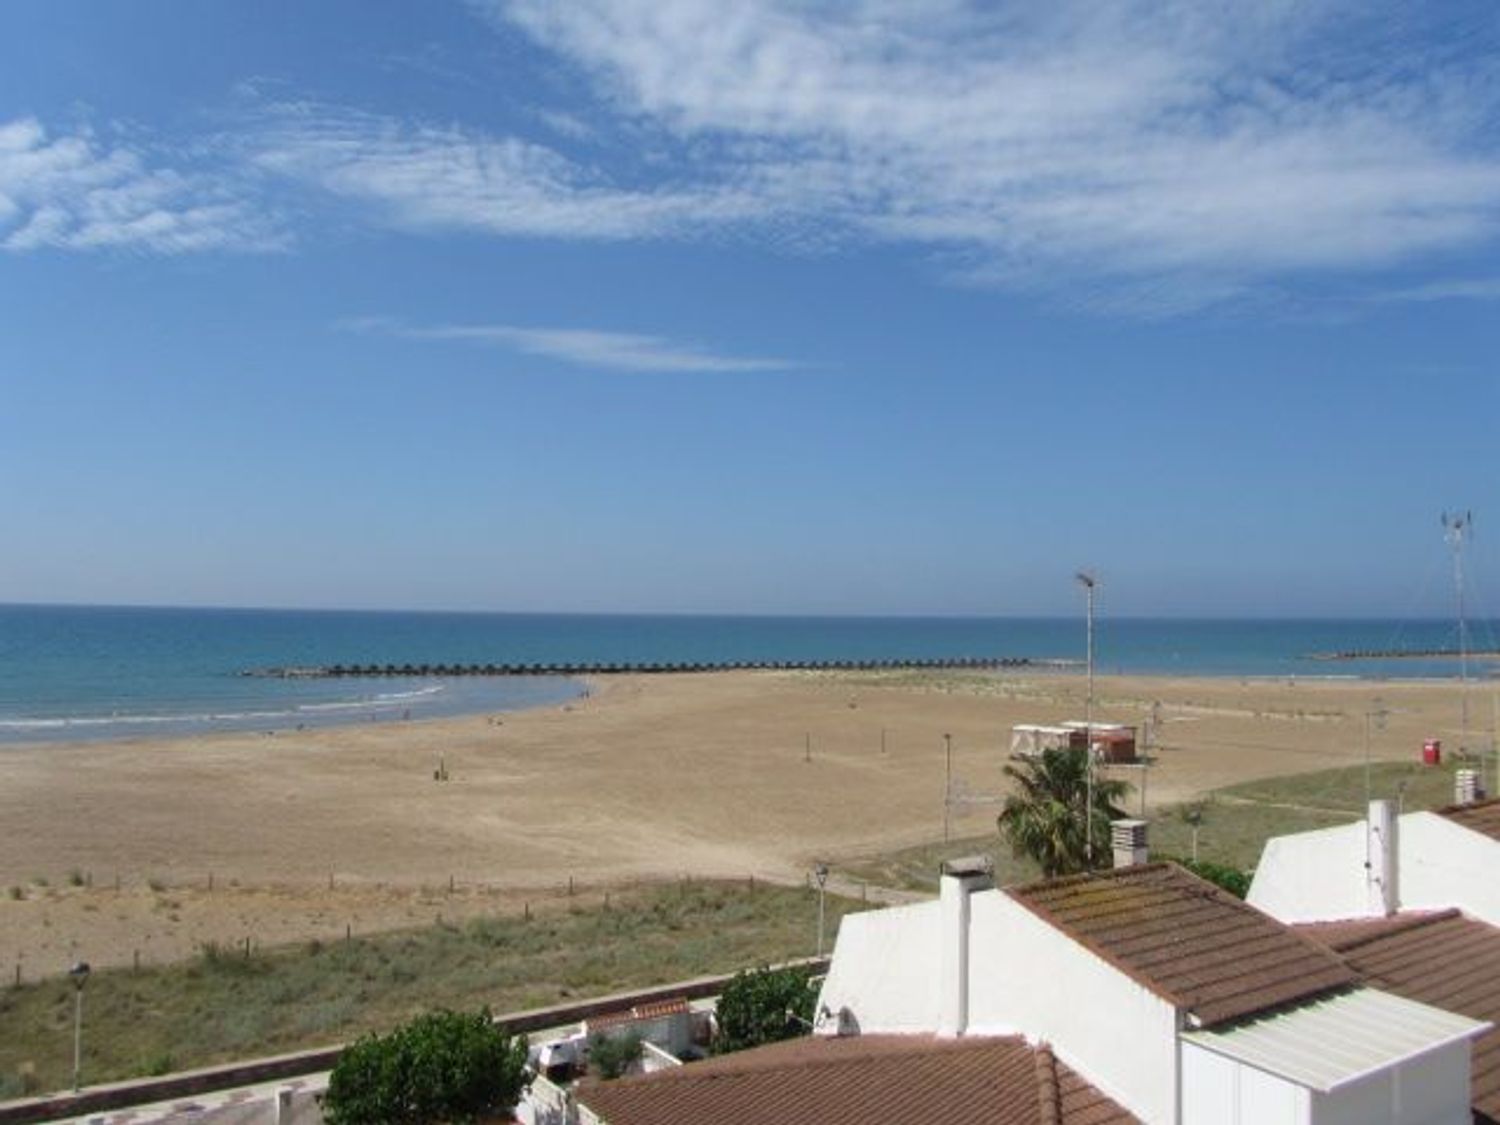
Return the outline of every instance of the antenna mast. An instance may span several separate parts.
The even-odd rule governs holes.
[[[1461,726],[1460,751],[1466,751],[1469,721],[1468,706],[1468,642],[1464,574],[1464,552],[1466,543],[1472,532],[1472,511],[1444,513],[1440,515],[1445,537],[1453,552],[1453,560],[1458,619],[1458,641],[1461,678],[1460,682]]]

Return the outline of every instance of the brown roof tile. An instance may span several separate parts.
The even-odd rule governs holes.
[[[579,1100],[610,1125],[682,1125],[712,1122],[718,1125],[862,1125],[869,1122],[934,1120],[956,1125],[1123,1125],[1138,1120],[1081,1079],[1044,1048],[1034,1049],[1018,1036],[941,1039],[924,1035],[872,1035],[841,1038],[809,1037],[690,1064],[679,1069],[587,1087],[579,1092]]]
[[[1010,887],[1005,893],[1167,1001],[1188,1011],[1202,1026],[1213,1025],[1355,983],[1358,976],[1327,949],[1174,864],[1157,863]]]
[[[1458,824],[1496,840],[1500,840],[1500,797],[1459,805],[1455,805],[1433,810],[1438,814]]]
[[[1434,913],[1397,915],[1391,918],[1296,927],[1319,941],[1325,941],[1372,985],[1404,997],[1474,1018],[1500,1023],[1500,929],[1449,910]],[[1471,1072],[1471,1101],[1478,1121],[1500,1121],[1500,1030],[1500,1026],[1473,1042]]]

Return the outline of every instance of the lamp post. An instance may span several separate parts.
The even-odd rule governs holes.
[[[78,961],[69,969],[68,974],[75,987],[75,1006],[73,1086],[75,1093],[81,1090],[81,1032],[83,997],[84,988],[91,971],[89,964],[83,961]]]
[[[1090,572],[1080,571],[1075,576],[1076,581],[1084,588],[1086,596],[1086,660],[1087,680],[1085,721],[1086,733],[1085,759],[1086,793],[1085,827],[1086,837],[1086,858],[1089,868],[1093,866],[1094,852],[1092,831],[1094,811],[1093,807],[1094,773],[1092,726],[1094,698],[1094,608],[1096,579]]]
[[[945,752],[945,782],[944,805],[944,844],[948,844],[950,840],[950,825],[952,794],[951,782],[952,778],[952,743],[951,734],[944,732]]]
[[[822,957],[824,949],[825,897],[825,889],[829,871],[826,864],[820,862],[814,867],[813,871],[818,887],[818,923],[817,956]]]

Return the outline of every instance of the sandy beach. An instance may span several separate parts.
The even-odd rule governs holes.
[[[559,901],[570,878],[596,891],[634,881],[692,876],[799,880],[815,857],[840,858],[932,840],[943,832],[944,733],[952,735],[954,791],[979,799],[1000,793],[1011,724],[1083,717],[1083,677],[1032,673],[904,674],[722,673],[702,675],[602,677],[574,704],[508,715],[166,740],[6,748],[0,751],[0,967],[48,976],[77,955],[103,965],[181,957],[208,941],[267,944],[385,928]],[[1378,695],[1391,714],[1373,741],[1377,758],[1415,757],[1425,736],[1458,744],[1459,688],[1453,683],[1100,677],[1097,720],[1140,723],[1159,705],[1160,747],[1147,790],[1153,806],[1242,780],[1357,763],[1362,759],[1365,715]],[[972,799],[956,810],[954,832],[975,835],[993,828],[994,804]],[[1473,687],[1472,711],[1488,742],[1489,698]]]

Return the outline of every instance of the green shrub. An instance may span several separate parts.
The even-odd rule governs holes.
[[[590,1039],[588,1060],[590,1069],[606,1080],[614,1080],[626,1073],[631,1065],[641,1058],[643,1051],[642,1037],[637,1033],[632,1032],[624,1036],[614,1038],[597,1033]]]
[[[809,969],[798,967],[775,969],[764,967],[753,971],[738,973],[725,987],[717,1005],[718,1033],[714,1043],[714,1053],[727,1053],[799,1036],[810,1030],[817,994]]]
[[[1228,865],[1205,860],[1193,860],[1188,858],[1162,857],[1176,863],[1201,878],[1218,886],[1238,898],[1243,899],[1247,897],[1252,879],[1252,875]]]
[[[508,1037],[493,1026],[488,1008],[472,1014],[442,1010],[422,1016],[386,1035],[365,1036],[342,1053],[331,1075],[323,1107],[328,1125],[422,1125],[426,1123],[471,1121],[483,1113],[513,1108],[525,1086],[526,1039]]]

